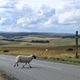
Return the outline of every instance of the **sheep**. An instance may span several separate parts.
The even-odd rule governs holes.
[[[34,59],[36,59],[36,56],[34,55],[27,56],[19,55],[16,57],[16,63],[14,65],[15,68],[17,64],[17,68],[19,65],[18,63],[26,63],[23,65],[23,69],[25,66],[25,64],[26,66],[28,62],[30,68],[32,68],[30,64],[30,62]]]

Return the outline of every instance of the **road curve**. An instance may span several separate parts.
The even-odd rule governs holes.
[[[29,69],[31,68],[28,68],[28,65],[26,68],[22,68],[22,64],[21,63],[19,67],[15,67],[15,69],[13,66],[15,62],[15,57],[14,56],[4,55],[0,55],[0,70],[1,70],[5,71],[8,75],[16,77],[18,80],[80,80],[80,66],[65,64],[59,63],[49,62],[37,60],[33,60],[31,63],[31,64],[33,68]]]

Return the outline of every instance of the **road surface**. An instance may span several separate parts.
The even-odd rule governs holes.
[[[19,67],[15,67],[15,69],[13,66],[15,62],[15,57],[14,56],[4,55],[0,55],[0,70],[4,70],[9,76],[14,76],[15,77],[19,80],[80,80],[80,66],[66,64],[58,63],[43,61],[37,60],[33,60],[31,63],[31,64],[33,68],[30,69],[30,67],[29,69],[27,65],[25,68],[22,68],[22,64],[19,65]]]

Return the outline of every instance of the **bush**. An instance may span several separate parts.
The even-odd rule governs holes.
[[[75,49],[71,48],[67,48],[69,49],[66,49],[66,51],[73,51]]]
[[[2,52],[9,52],[9,50],[5,50]]]
[[[70,55],[69,58],[72,58]]]
[[[60,60],[60,58],[56,58],[56,60]]]

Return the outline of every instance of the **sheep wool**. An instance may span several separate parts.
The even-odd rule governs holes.
[[[26,64],[22,66],[24,67],[28,62],[30,69],[31,67],[30,62],[34,59],[36,59],[36,56],[34,55],[27,56],[19,55],[16,57],[16,63],[14,65],[15,68],[17,64],[17,68],[19,65],[18,63],[24,63]]]

